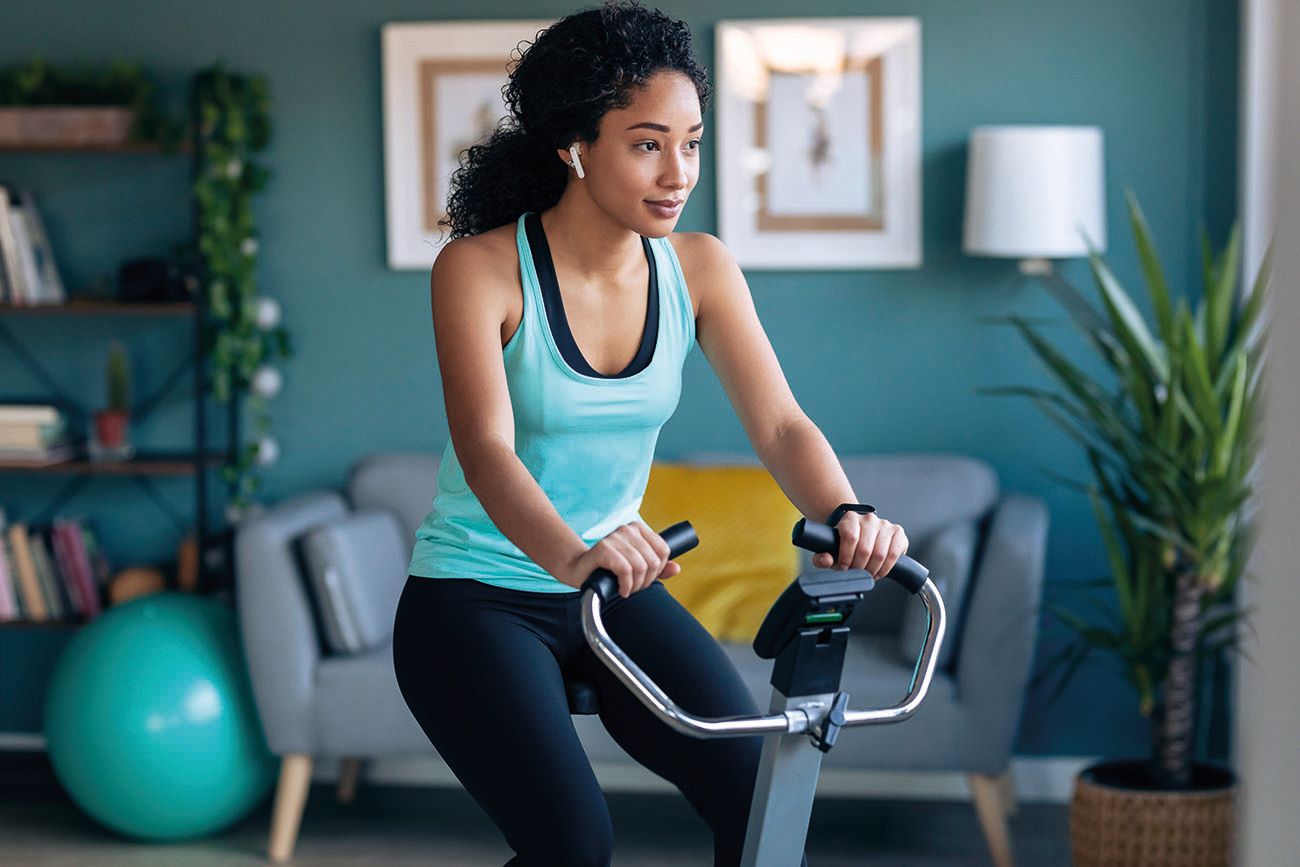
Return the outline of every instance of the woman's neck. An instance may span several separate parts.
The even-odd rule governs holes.
[[[645,256],[640,235],[615,222],[585,194],[570,184],[556,205],[540,215],[553,261],[563,260],[566,271],[577,274],[582,281],[617,284],[629,271],[644,270]]]

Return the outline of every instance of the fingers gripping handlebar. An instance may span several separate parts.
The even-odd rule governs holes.
[[[671,560],[697,547],[699,540],[691,524],[685,521],[675,524],[663,531],[660,535],[669,546]],[[617,578],[610,570],[602,568],[594,571],[582,585],[582,591],[593,590],[603,602],[608,603],[618,595],[618,585]]]

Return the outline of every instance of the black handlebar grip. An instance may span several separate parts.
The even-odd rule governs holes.
[[[659,534],[670,547],[669,559],[674,559],[697,546],[699,540],[691,524],[684,520],[669,527]],[[618,578],[609,570],[602,568],[594,571],[582,585],[582,590],[592,589],[600,598],[603,603],[608,603],[618,595]]]
[[[801,518],[795,525],[792,532],[792,542],[797,546],[816,553],[828,553],[834,556],[838,554],[839,548],[838,532],[835,528],[818,522],[811,522]],[[897,560],[892,570],[884,577],[894,579],[913,594],[918,593],[924,585],[929,575],[928,569],[916,561],[904,555]]]

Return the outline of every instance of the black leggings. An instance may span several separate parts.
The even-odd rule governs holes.
[[[581,674],[596,683],[601,720],[615,741],[638,762],[675,785],[713,831],[715,865],[739,865],[762,744],[759,736],[701,740],[677,732],[652,715],[595,656],[582,635],[579,592],[555,594],[504,589],[470,579],[438,579],[409,576],[395,616],[393,647],[395,672],[404,700],[427,736],[454,774],[500,829],[516,854],[511,867],[610,865],[614,837],[606,803],[571,721],[564,684],[566,675]],[[611,637],[685,710],[707,718],[758,713],[751,693],[715,639],[657,581],[627,599],[619,597],[602,608],[602,618]]]

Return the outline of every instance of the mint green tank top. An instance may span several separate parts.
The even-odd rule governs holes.
[[[657,305],[653,346],[644,345],[652,331],[648,321],[641,354],[650,351],[648,363],[628,375],[602,376],[583,362],[584,374],[568,362],[560,345],[567,345],[571,359],[577,351],[557,300],[549,251],[539,248],[536,262],[523,215],[517,221],[516,239],[523,291],[523,314],[519,326],[501,351],[514,417],[515,452],[567,524],[590,546],[622,525],[637,520],[660,429],[678,406],[683,365],[696,340],[693,307],[676,253],[667,238],[644,238]],[[408,574],[431,578],[470,578],[508,589],[560,593],[578,592],[542,569],[499,531],[467,484],[450,438],[442,452],[433,504],[416,533]],[[539,222],[531,223],[533,237],[545,245]],[[543,284],[552,292],[549,320]],[[550,322],[559,325],[559,340]]]

